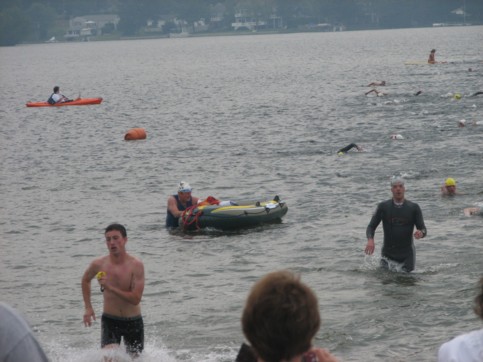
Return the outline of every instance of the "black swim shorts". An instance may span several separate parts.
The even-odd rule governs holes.
[[[127,352],[131,354],[139,354],[143,351],[144,345],[144,328],[142,316],[131,317],[127,318],[115,316],[103,313],[101,323],[101,347],[111,344],[121,344],[121,337],[123,337]]]

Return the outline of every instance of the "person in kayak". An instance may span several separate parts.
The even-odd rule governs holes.
[[[389,261],[394,261],[398,263],[402,263],[402,270],[408,272],[412,271],[415,266],[415,249],[413,240],[413,230],[415,225],[417,229],[414,233],[414,238],[419,239],[425,237],[427,233],[421,209],[418,204],[405,199],[404,195],[405,191],[404,178],[396,177],[391,180],[391,190],[393,195],[392,199],[379,203],[375,212],[372,217],[366,230],[367,242],[365,253],[369,255],[373,254],[375,248],[374,243],[374,237],[375,231],[382,219],[383,223],[384,237],[382,252],[381,267],[385,268],[389,267]]]
[[[61,94],[60,95],[60,90],[59,86],[55,86],[53,89],[53,94],[49,97],[48,102],[48,103],[53,104],[67,102],[73,101],[72,100],[68,98]]]
[[[428,63],[432,64],[436,63],[435,58],[435,54],[436,50],[434,49],[431,50],[428,60]]]
[[[198,204],[199,198],[191,195],[192,188],[186,181],[180,181],[178,188],[178,193],[169,197],[168,200],[167,207],[166,228],[174,228],[179,226],[179,218],[182,214],[187,208]]]
[[[428,60],[428,64],[444,63],[448,63],[445,61],[436,61],[435,58],[436,49],[432,49],[429,55]]]

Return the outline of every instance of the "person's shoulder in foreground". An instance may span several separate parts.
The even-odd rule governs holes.
[[[251,346],[253,353],[244,353],[253,359],[237,359],[237,361],[256,361],[260,362],[277,361],[310,362],[314,361],[323,362],[334,362],[339,361],[325,349],[313,347],[313,340],[320,327],[319,305],[315,293],[306,285],[300,281],[300,277],[289,271],[285,270],[267,274],[254,285],[249,294],[242,315],[242,329],[244,334]]]
[[[48,359],[34,335],[28,324],[19,314],[15,309],[0,301],[0,361],[10,361],[47,362]]]
[[[460,335],[441,345],[438,351],[438,362],[483,362],[483,328]],[[483,320],[483,277],[481,277],[478,284],[478,293],[474,301],[474,312],[479,318]]]

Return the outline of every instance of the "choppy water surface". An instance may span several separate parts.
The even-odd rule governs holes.
[[[128,250],[145,262],[146,284],[143,302],[147,345],[141,361],[232,361],[243,338],[239,321],[247,291],[264,273],[283,268],[295,269],[318,294],[323,323],[315,344],[326,347],[344,361],[434,361],[438,345],[459,333],[482,326],[471,310],[475,284],[483,270],[482,217],[464,217],[462,209],[483,202],[483,126],[457,127],[457,120],[482,121],[483,96],[469,97],[483,88],[482,27],[174,39],[35,45],[0,48],[1,99],[0,248],[0,288],[3,300],[24,312],[52,361],[99,361],[100,323],[84,329],[80,277],[92,258],[106,253],[102,230],[113,221],[128,226]],[[192,235],[170,234],[163,228],[166,200],[181,179],[191,182],[196,196],[229,199],[280,196],[290,207],[283,223],[234,233],[206,232]],[[417,268],[411,275],[382,272],[377,267],[382,237],[381,226],[376,235],[376,257],[364,257],[365,228],[377,203],[390,197],[388,178],[397,174],[407,178],[407,198],[421,204],[429,236],[417,243]],[[26,109],[25,101],[46,99],[56,83],[67,96],[104,97],[101,106]],[[455,177],[462,195],[448,200],[439,196],[439,188],[445,177]],[[386,79],[385,97],[364,97],[369,81]],[[149,135],[145,141],[125,142],[122,136],[132,127],[144,127]],[[439,65],[404,65],[405,60],[425,61],[431,48],[437,48],[437,59],[451,62]],[[336,150],[354,141],[367,151],[338,157]],[[102,308],[101,294],[93,287],[93,303],[99,316]],[[404,135],[404,140],[390,140],[392,133]]]

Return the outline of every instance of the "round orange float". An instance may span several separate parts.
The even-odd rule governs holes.
[[[130,129],[125,135],[124,139],[127,140],[137,140],[146,139],[147,135],[145,129],[143,128],[132,128],[134,129]]]

